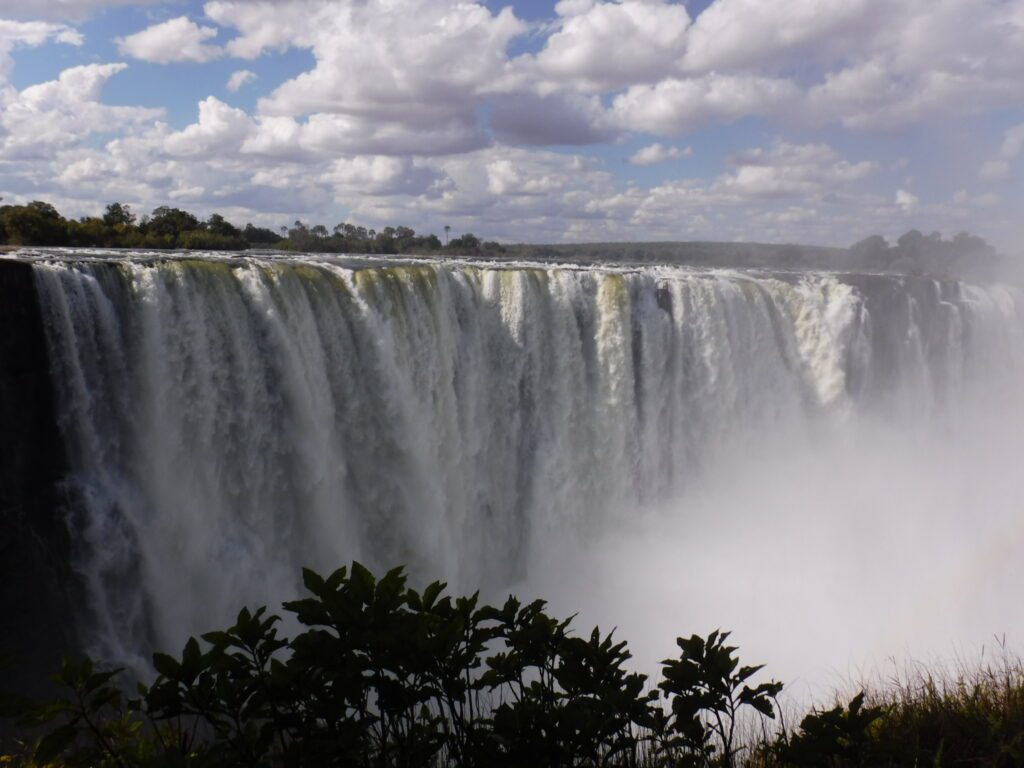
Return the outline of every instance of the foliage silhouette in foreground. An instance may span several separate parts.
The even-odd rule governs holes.
[[[811,714],[805,717],[801,723],[798,736],[779,746],[778,755],[789,765],[811,768],[818,766],[861,766],[870,764],[873,743],[869,729],[884,716],[885,710],[882,706],[864,706],[865,694],[861,692],[853,698],[846,707],[839,705],[831,709]]]
[[[731,768],[734,764],[734,747],[737,716],[744,707],[749,707],[770,719],[775,717],[774,701],[783,688],[778,682],[764,683],[752,688],[745,683],[763,667],[740,666],[735,653],[738,648],[724,644],[731,633],[714,631],[705,639],[695,635],[687,639],[679,638],[677,644],[682,652],[680,659],[668,659],[663,662],[663,680],[658,686],[670,700],[673,719],[670,743],[687,755],[692,754],[710,763],[717,743],[722,749],[721,764]]]
[[[570,620],[550,617],[542,600],[524,604],[512,596],[500,607],[481,605],[478,596],[452,597],[436,581],[420,592],[410,588],[400,568],[378,579],[357,562],[326,577],[306,569],[303,581],[311,596],[284,604],[303,630],[290,639],[279,634],[279,616],[243,608],[232,627],[188,640],[179,656],[155,653],[156,680],[131,700],[114,683],[117,671],[96,672],[91,662],[67,662],[56,679],[71,695],[25,712],[21,724],[46,728],[33,750],[37,764],[59,758],[65,765],[192,765],[543,766],[732,765],[732,733],[739,711],[746,707],[772,717],[771,699],[782,686],[739,687],[757,668],[739,668],[723,633],[680,641],[681,657],[666,664],[666,680],[659,689],[625,666],[630,657],[625,643],[595,628],[587,637],[573,634]]]
[[[129,696],[118,670],[98,670],[91,661],[66,661],[55,679],[65,694],[41,705],[0,696],[0,717],[16,716],[25,733],[20,754],[0,761],[29,766],[366,766],[610,766],[629,768],[664,766],[775,768],[786,766],[1021,765],[1024,752],[1024,676],[1018,663],[940,688],[933,680],[907,682],[887,698],[859,694],[847,705],[810,713],[793,733],[774,726],[780,683],[752,683],[761,667],[741,665],[726,631],[678,639],[679,657],[665,660],[657,684],[628,669],[627,643],[597,629],[577,637],[571,620],[548,616],[544,601],[524,603],[511,596],[500,606],[481,605],[478,595],[452,597],[439,582],[417,592],[398,568],[378,579],[357,562],[326,577],[305,570],[307,597],[282,605],[301,630],[291,638],[281,635],[280,618],[263,608],[241,610],[233,627],[189,639],[179,655],[154,654],[155,681]]]

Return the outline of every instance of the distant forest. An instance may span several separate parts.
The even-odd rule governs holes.
[[[167,206],[158,207],[149,214],[139,217],[127,204],[110,203],[101,217],[64,218],[50,203],[35,201],[25,205],[0,205],[0,244],[16,246],[50,246],[237,251],[258,248],[313,252],[390,254],[407,253],[441,253],[461,255],[504,251],[504,247],[494,242],[484,242],[469,232],[444,242],[435,234],[422,235],[405,226],[385,227],[380,231],[342,222],[329,231],[323,224],[311,225],[296,220],[291,227],[283,226],[277,231],[248,224],[240,229],[216,212],[204,221],[187,211]]]
[[[596,262],[611,260],[640,264],[684,264],[693,266],[780,270],[826,270],[970,278],[987,280],[999,277],[1023,277],[1021,265],[1001,255],[981,237],[963,233],[946,240],[938,233],[926,235],[917,230],[912,230],[899,237],[892,246],[882,236],[874,235],[847,248],[738,242],[660,242],[596,243],[581,245],[521,245],[513,247],[517,258],[544,260],[573,260]]]
[[[101,217],[65,218],[49,203],[37,201],[24,205],[0,205],[0,245],[242,251],[249,249],[271,249],[300,252],[383,254],[486,255],[493,258],[593,262],[610,261],[724,267],[798,270],[823,269],[992,279],[997,276],[1023,276],[1021,266],[1001,256],[982,238],[963,232],[946,241],[939,233],[907,232],[891,245],[877,234],[846,248],[749,243],[677,242],[594,243],[566,245],[507,245],[482,240],[469,232],[449,239],[449,228],[445,226],[445,243],[435,234],[419,234],[405,226],[386,226],[380,231],[344,222],[330,228],[298,221],[277,230],[247,224],[241,229],[216,212],[204,221],[186,211],[164,205],[140,217],[126,204],[110,203]]]

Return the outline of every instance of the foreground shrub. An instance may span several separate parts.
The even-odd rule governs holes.
[[[733,735],[737,718],[747,709],[772,718],[780,684],[746,685],[759,667],[740,667],[725,632],[679,640],[680,658],[664,661],[665,679],[654,689],[644,676],[627,670],[627,644],[595,629],[585,638],[572,633],[571,620],[549,617],[543,600],[524,604],[512,596],[500,607],[480,605],[477,595],[454,598],[444,594],[445,585],[436,582],[420,592],[410,588],[400,568],[377,579],[358,563],[325,577],[305,570],[304,583],[311,596],[283,605],[304,630],[291,639],[279,635],[280,618],[264,609],[241,611],[234,626],[188,640],[179,657],[155,653],[156,680],[131,700],[115,685],[118,671],[97,671],[91,662],[67,662],[56,679],[69,693],[65,698],[23,711],[21,725],[44,729],[30,752],[39,765],[55,759],[64,765],[539,766],[735,765]]]

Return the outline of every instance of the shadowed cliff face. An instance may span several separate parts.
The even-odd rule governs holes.
[[[267,257],[135,259],[44,254],[11,270],[33,331],[7,349],[15,409],[8,413],[21,451],[10,466],[36,467],[17,474],[11,487],[46,509],[10,530],[53,544],[26,552],[28,566],[44,573],[42,595],[58,595],[69,553],[53,481],[64,476],[76,523],[70,560],[85,599],[84,642],[94,654],[143,667],[150,648],[179,646],[185,637],[224,624],[242,604],[274,603],[296,595],[302,565],[326,570],[355,557],[378,569],[406,563],[418,577],[447,579],[458,589],[499,593],[524,580],[540,595],[564,582],[566,541],[615,556],[632,552],[618,534],[644,524],[670,538],[720,507],[727,532],[737,504],[700,504],[709,473],[750,476],[749,468],[768,454],[784,479],[797,446],[810,455],[867,418],[911,434],[959,412],[962,403],[1020,383],[1024,301],[1016,288],[901,276],[691,269],[668,266],[502,264]],[[729,563],[725,546],[705,555]]]
[[[65,521],[61,483],[67,469],[54,406],[47,350],[31,265],[0,258],[0,617],[0,654],[11,654],[12,665],[0,672],[0,678],[15,689],[28,692],[45,684],[48,673],[56,668],[61,654],[74,646],[73,580],[71,576],[69,538]]]

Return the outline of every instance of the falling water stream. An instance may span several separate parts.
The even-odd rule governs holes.
[[[454,588],[499,593],[519,585],[560,594],[584,573],[593,587],[628,560],[644,578],[686,578],[670,606],[650,598],[650,610],[710,613],[696,584],[729,584],[730,541],[751,528],[750,508],[780,506],[774,487],[805,474],[806,504],[792,518],[760,519],[763,529],[823,552],[810,521],[848,513],[848,497],[830,510],[820,489],[829,471],[867,454],[847,437],[877,423],[907,441],[951,427],[970,402],[995,403],[1019,390],[1024,354],[1024,295],[1017,288],[898,276],[753,272],[675,267],[279,257],[121,257],[43,252],[19,257],[32,260],[47,335],[60,424],[69,459],[75,567],[86,586],[90,648],[103,657],[139,663],[153,646],[175,648],[189,635],[226,623],[241,604],[277,603],[298,593],[301,566],[329,569],[355,558],[379,569],[405,563],[418,578],[445,578]],[[633,615],[651,596],[622,600],[626,638]],[[734,496],[714,507],[721,494],[708,488],[733,488]],[[764,493],[742,495],[755,477]],[[723,623],[736,612],[722,602]],[[679,626],[678,633],[712,628]]]

